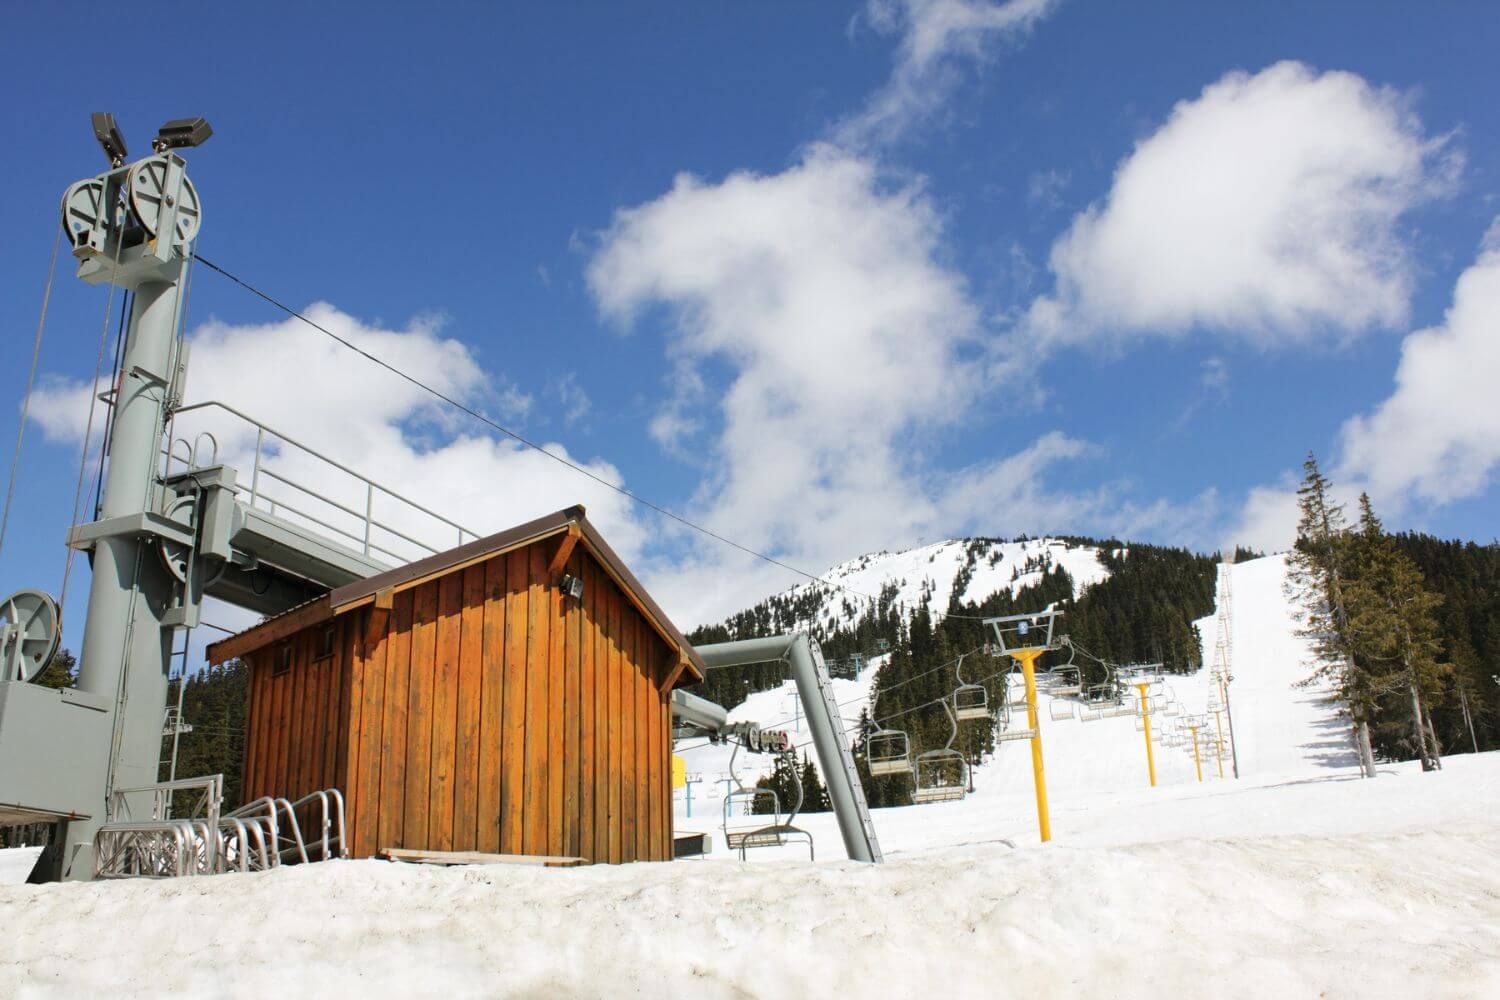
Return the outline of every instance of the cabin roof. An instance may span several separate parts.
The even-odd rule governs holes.
[[[218,664],[247,654],[341,614],[373,603],[387,608],[390,596],[500,554],[528,546],[550,537],[572,533],[605,569],[655,631],[676,651],[684,669],[677,671],[676,687],[702,681],[706,668],[703,660],[587,518],[583,505],[577,505],[336,589],[207,647],[208,663]]]

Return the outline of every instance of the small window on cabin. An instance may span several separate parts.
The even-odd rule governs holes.
[[[335,627],[332,623],[321,627],[317,633],[315,658],[320,659],[332,656],[334,652],[335,638]]]
[[[272,676],[278,676],[286,673],[291,669],[292,659],[292,650],[289,643],[285,643],[275,649],[272,664]]]

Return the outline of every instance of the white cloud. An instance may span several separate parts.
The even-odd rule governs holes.
[[[1071,182],[1071,172],[1054,169],[1032,173],[1028,180],[1028,200],[1034,205],[1048,209],[1059,208],[1062,203],[1062,194]]]
[[[959,59],[980,60],[995,40],[1021,35],[1050,12],[1056,0],[870,0],[865,11],[866,18],[879,32],[900,35],[891,79],[868,100],[861,111],[841,121],[835,130],[834,141],[854,150],[899,138],[912,124],[937,112],[956,84]]]
[[[1496,401],[1496,388],[1500,383],[1500,220],[1495,221],[1477,259],[1457,280],[1452,303],[1440,324],[1406,336],[1392,394],[1369,414],[1351,418],[1342,429],[1342,458],[1338,476],[1362,482],[1378,502],[1400,509],[1413,499],[1438,504],[1478,495],[1488,487],[1500,458],[1500,407]]]
[[[1296,539],[1299,513],[1295,486],[1288,477],[1278,486],[1260,486],[1250,489],[1236,522],[1226,533],[1220,548],[1228,552],[1241,545],[1268,553],[1290,550]]]
[[[553,381],[549,387],[552,394],[563,406],[562,419],[566,425],[571,426],[577,423],[588,415],[592,408],[592,400],[580,383],[575,372],[570,372]]]
[[[494,437],[412,384],[359,357],[295,319],[264,325],[205,324],[193,333],[187,402],[214,400],[233,407],[452,520],[481,533],[499,530],[581,501],[609,539],[627,558],[641,552],[646,528],[626,498],[505,437]],[[509,419],[524,415],[531,398],[507,381],[485,371],[463,343],[443,336],[434,321],[417,320],[400,330],[370,327],[329,305],[316,303],[304,312],[316,322],[454,398]],[[37,393],[31,412],[52,440],[76,441],[82,436],[89,398],[84,384],[53,379]],[[356,480],[284,444],[268,450],[272,468],[355,509],[363,509],[364,493]],[[175,435],[191,442],[201,430],[212,431],[219,444],[218,458],[241,469],[241,487],[248,487],[256,437],[249,425],[219,412],[199,413],[181,417]],[[375,517],[438,548],[458,541],[437,523],[377,495]],[[350,530],[353,522],[284,486],[261,484],[266,493]],[[620,473],[606,462],[579,462],[609,482],[621,483]],[[548,450],[571,458],[562,444],[548,443]]]
[[[1032,441],[996,439],[990,457],[955,471],[934,463],[928,442],[969,411],[982,383],[973,359],[981,349],[978,317],[961,278],[938,262],[942,234],[936,214],[917,187],[886,188],[870,162],[822,147],[781,175],[737,173],[716,184],[684,175],[659,199],[618,213],[591,262],[588,281],[603,314],[620,325],[659,315],[675,367],[653,428],[662,442],[696,458],[705,473],[687,514],[723,535],[813,572],[861,552],[949,534],[1072,531],[1130,532],[1203,531],[1211,494],[1182,505],[1134,505],[1120,488],[1072,492],[1049,489],[1048,474],[1093,453],[1087,444],[1054,431]],[[647,571],[667,603],[693,622],[743,607],[747,594],[761,594],[795,582],[793,575],[667,525],[669,533]]]
[[[1428,138],[1402,95],[1346,72],[1319,73],[1297,62],[1281,62],[1256,74],[1232,73],[1175,107],[1168,121],[1119,165],[1109,196],[1079,215],[1053,246],[1049,263],[1057,282],[1054,294],[1035,300],[1021,328],[1032,344],[1184,334],[1202,328],[1270,344],[1349,336],[1406,321],[1413,270],[1398,227],[1405,211],[1449,188],[1459,161],[1442,140]]]
[[[625,324],[650,305],[669,305],[668,352],[675,364],[674,396],[660,411],[655,430],[676,447],[697,449],[715,463],[697,505],[711,526],[748,543],[832,562],[865,543],[885,542],[908,531],[929,509],[910,435],[960,414],[975,382],[959,351],[976,337],[976,315],[960,278],[934,261],[941,230],[936,215],[918,188],[883,189],[871,163],[821,147],[796,166],[773,177],[740,172],[715,185],[684,175],[659,200],[619,212],[589,267],[589,284],[605,316]],[[727,365],[731,377],[710,379],[709,370]]]

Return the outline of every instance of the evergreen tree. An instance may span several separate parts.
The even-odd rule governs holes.
[[[73,687],[76,682],[77,666],[75,656],[66,648],[59,648],[43,670],[32,682],[45,687],[57,689]]]
[[[1410,711],[1410,749],[1420,758],[1424,772],[1441,768],[1441,752],[1427,707],[1442,697],[1444,679],[1451,669],[1436,659],[1441,646],[1437,613],[1443,599],[1428,589],[1420,569],[1390,543],[1366,493],[1360,495],[1360,528],[1350,547],[1351,577],[1343,590],[1348,612],[1347,625],[1351,650],[1368,667],[1369,687],[1381,695],[1402,689]]]
[[[1376,692],[1369,676],[1354,656],[1344,591],[1348,553],[1348,540],[1342,505],[1332,499],[1330,481],[1321,473],[1315,456],[1310,452],[1304,464],[1304,481],[1297,491],[1300,516],[1296,545],[1290,559],[1292,588],[1306,610],[1307,622],[1303,634],[1311,639],[1320,663],[1305,683],[1329,682],[1343,702],[1353,724],[1355,739],[1365,777],[1375,777],[1375,771],[1369,724],[1376,709]]]

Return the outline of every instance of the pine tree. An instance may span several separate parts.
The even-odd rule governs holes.
[[[1443,600],[1429,589],[1418,566],[1398,551],[1386,535],[1367,494],[1360,495],[1360,529],[1351,546],[1352,576],[1343,590],[1348,612],[1347,626],[1352,650],[1373,674],[1369,687],[1382,694],[1403,688],[1410,709],[1411,747],[1421,760],[1424,772],[1441,768],[1441,751],[1428,706],[1442,697],[1444,678],[1452,668],[1436,659],[1441,642],[1437,612]]]
[[[1331,482],[1320,472],[1315,455],[1310,452],[1304,464],[1304,481],[1297,491],[1300,514],[1297,539],[1290,561],[1292,587],[1307,611],[1307,624],[1302,633],[1312,640],[1320,664],[1304,683],[1331,683],[1350,716],[1364,776],[1376,776],[1370,733],[1370,721],[1376,709],[1376,695],[1366,671],[1359,664],[1352,648],[1344,589],[1348,554],[1348,541],[1342,505],[1331,498]]]

